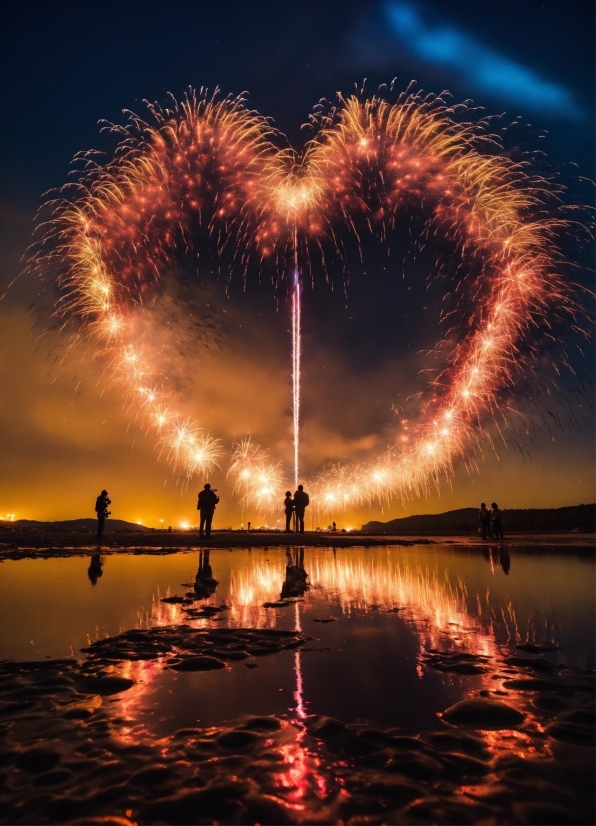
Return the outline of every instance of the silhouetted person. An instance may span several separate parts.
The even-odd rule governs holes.
[[[337,528],[336,527],[336,523],[334,520],[332,523],[332,528],[331,528],[333,532],[336,532]]]
[[[299,485],[297,490],[294,495],[294,507],[296,515],[297,532],[304,533],[304,522],[305,510],[309,505],[310,502],[308,494],[303,490],[303,486]]]
[[[106,490],[102,490],[100,494],[96,499],[95,510],[97,514],[98,523],[97,534],[97,538],[102,538],[105,522],[110,514],[108,508],[111,503]]]
[[[88,570],[88,576],[91,584],[95,586],[97,582],[97,579],[103,575],[102,567],[103,563],[102,559],[99,553],[96,553],[91,556],[90,564]]]
[[[287,563],[284,582],[282,586],[281,598],[296,597],[303,596],[308,587],[308,576],[304,568],[304,548],[293,550],[293,554],[288,548],[286,552],[287,558]]]
[[[209,548],[199,552],[199,564],[194,586],[194,590],[197,596],[201,599],[211,596],[215,591],[219,582],[213,578],[212,569],[209,560],[210,552]]]
[[[504,573],[508,575],[510,570],[511,564],[510,557],[506,547],[501,547],[499,551],[499,562]]]
[[[491,516],[490,512],[487,508],[485,503],[481,503],[479,513],[479,517],[481,529],[481,533],[482,539],[490,539],[492,535],[491,532]]]
[[[215,491],[211,489],[211,485],[208,483],[204,485],[204,490],[198,494],[198,501],[197,508],[200,513],[200,521],[199,536],[209,538],[211,533],[211,529],[212,521],[215,509],[220,500]]]
[[[501,524],[501,513],[497,505],[494,501],[491,505],[490,521],[491,521],[492,532],[495,539],[503,539],[503,534]]]
[[[286,491],[284,502],[285,519],[286,521],[285,532],[292,532],[291,527],[291,522],[294,511],[294,503],[292,497],[291,491]]]

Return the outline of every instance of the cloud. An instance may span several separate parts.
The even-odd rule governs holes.
[[[547,112],[566,119],[579,120],[583,118],[583,112],[576,104],[570,91],[563,86],[542,77],[535,71],[490,48],[477,39],[454,26],[428,24],[413,4],[405,2],[388,2],[383,8],[391,31],[406,49],[419,59],[454,71],[478,90],[492,96],[536,111]]]

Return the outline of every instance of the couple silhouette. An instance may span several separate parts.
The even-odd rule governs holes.
[[[286,520],[285,532],[292,532],[291,524],[294,514],[296,521],[295,526],[297,532],[304,533],[304,523],[305,509],[309,506],[310,502],[309,495],[304,491],[303,485],[299,485],[293,497],[290,491],[286,491],[284,503],[284,508]]]

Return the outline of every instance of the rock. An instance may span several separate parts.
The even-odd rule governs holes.
[[[545,729],[549,736],[556,740],[576,746],[591,748],[595,748],[595,739],[594,730],[588,727],[561,723],[555,723]]]
[[[516,728],[524,721],[525,715],[503,702],[481,698],[459,701],[443,713],[442,719],[453,725],[469,727],[482,730],[498,730]]]
[[[149,788],[160,785],[171,780],[174,776],[172,770],[166,766],[162,765],[158,765],[145,768],[132,775],[129,781],[131,784],[145,788]]]
[[[412,779],[422,781],[432,779],[441,773],[443,769],[442,764],[434,758],[426,754],[402,753],[396,753],[386,764],[384,768],[384,772],[398,773]]]
[[[546,711],[560,711],[566,707],[566,703],[557,696],[554,696],[550,694],[539,694],[532,699],[532,704],[538,709]]]
[[[557,667],[543,660],[512,656],[504,659],[503,662],[508,665],[526,667],[537,671],[548,672],[553,672]]]
[[[595,748],[595,716],[594,709],[581,708],[567,711],[559,714],[554,723],[547,727],[547,733],[556,740],[577,746],[591,748]]]
[[[528,678],[523,678],[508,680],[503,683],[503,687],[507,689],[514,689],[520,691],[535,691],[556,690],[564,687],[559,684],[542,679],[529,677]]]
[[[60,761],[61,758],[59,753],[51,749],[40,747],[38,748],[34,747],[22,753],[16,760],[16,766],[20,769],[33,774],[40,774],[54,769]]]
[[[491,770],[490,765],[474,757],[455,752],[447,752],[440,755],[439,760],[445,767],[445,773],[449,776],[454,778],[467,777],[479,777],[488,774]]]
[[[228,750],[243,749],[249,748],[260,741],[259,736],[253,732],[245,729],[237,729],[221,734],[217,739],[218,744]]]
[[[572,812],[566,809],[548,802],[528,802],[524,803],[519,803],[516,808],[522,818],[520,822],[534,824],[549,824],[552,826],[557,826],[557,824],[566,824],[577,822],[573,816]]]
[[[231,651],[227,650],[215,649],[212,652],[213,656],[218,658],[236,661],[242,660],[248,658],[249,654],[243,650],[237,650]]]
[[[225,667],[225,663],[215,657],[205,656],[198,656],[194,657],[189,657],[167,667],[178,671],[202,671],[220,669]]]
[[[278,731],[281,727],[281,723],[274,717],[268,716],[251,717],[241,728],[246,730],[257,731]]]
[[[424,748],[424,743],[420,740],[414,737],[399,735],[392,737],[393,745],[399,749],[418,752]]]
[[[596,723],[596,713],[594,708],[579,708],[575,709],[572,709],[563,713],[558,716],[557,720],[589,726],[594,728]]]
[[[515,645],[516,649],[531,653],[552,652],[560,650],[560,648],[558,645],[548,644],[537,644],[525,643],[527,644]]]
[[[309,728],[312,735],[325,741],[329,740],[344,739],[347,735],[347,728],[344,723],[334,718],[326,716],[322,716],[312,722]]]
[[[473,675],[485,673],[489,670],[471,662],[463,662],[449,663],[437,662],[432,664],[432,667],[442,672],[455,673],[465,675]]]
[[[58,769],[46,772],[37,776],[33,781],[33,785],[39,787],[56,787],[65,784],[72,780],[73,776],[71,772],[63,769]]]
[[[114,676],[105,676],[103,677],[88,677],[76,686],[78,692],[85,694],[97,694],[103,696],[111,695],[125,691],[129,689],[135,684],[135,680]]]
[[[486,745],[484,740],[481,736],[475,735],[465,731],[457,730],[451,730],[449,731],[443,731],[429,732],[423,735],[421,739],[438,752],[453,752],[477,755],[486,754]]]

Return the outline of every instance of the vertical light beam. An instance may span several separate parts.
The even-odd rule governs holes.
[[[299,466],[299,435],[300,413],[300,370],[301,348],[301,290],[300,279],[296,261],[295,265],[292,301],[292,367],[293,389],[293,428],[294,450],[294,464],[295,486],[298,486]]]

